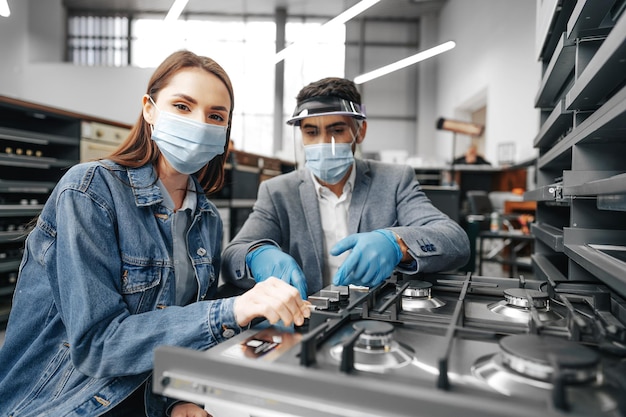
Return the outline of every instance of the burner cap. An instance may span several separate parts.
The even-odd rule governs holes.
[[[388,346],[392,339],[392,334],[394,330],[394,326],[390,323],[375,321],[362,320],[353,324],[353,328],[356,330],[364,329],[357,341],[357,345],[364,346],[370,348],[378,348]]]
[[[547,293],[535,290],[519,288],[504,289],[504,297],[507,304],[519,307],[530,308],[529,297],[532,298],[532,305],[536,308],[543,308],[547,307],[549,300],[549,296]]]
[[[431,293],[432,283],[424,281],[416,280],[412,280],[407,288],[403,291],[402,295],[405,297],[421,298],[422,297],[430,297]]]
[[[596,352],[585,346],[574,342],[554,337],[525,334],[507,336],[501,339],[499,343],[502,352],[504,364],[513,370],[527,376],[543,380],[550,380],[554,372],[554,360],[560,370],[567,371],[567,380],[573,382],[584,382],[594,379],[597,375],[600,358]]]

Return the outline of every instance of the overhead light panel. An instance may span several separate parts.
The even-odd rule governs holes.
[[[5,17],[9,17],[10,15],[10,11],[8,3],[8,0],[0,0],[0,16]]]
[[[168,22],[175,21],[179,18],[182,12],[186,6],[189,0],[175,0],[173,4],[167,14],[164,20],[164,21]]]
[[[324,30],[330,26],[344,24],[373,6],[381,0],[363,0],[341,13],[318,28],[318,33]],[[286,56],[303,42],[295,42],[278,52],[275,56],[275,63],[277,64],[286,58]],[[308,36],[310,37],[316,34],[310,35]]]
[[[444,43],[393,63],[382,67],[367,73],[362,74],[354,78],[355,84],[361,84],[388,74],[427,59],[447,51],[455,47],[456,45],[454,41],[449,41]]]

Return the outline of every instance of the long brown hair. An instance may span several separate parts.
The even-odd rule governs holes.
[[[163,61],[155,71],[150,79],[146,93],[156,100],[159,91],[167,85],[173,76],[181,70],[187,68],[200,68],[218,77],[224,84],[229,92],[231,103],[228,120],[226,139],[224,147],[224,153],[213,158],[209,163],[196,173],[205,193],[210,194],[220,190],[224,183],[224,165],[227,157],[234,104],[234,96],[232,84],[225,70],[211,58],[197,55],[189,51],[176,51]],[[142,112],[125,141],[113,152],[107,158],[121,165],[136,168],[150,163],[154,165],[161,154],[155,142],[151,140],[151,126],[144,118]]]

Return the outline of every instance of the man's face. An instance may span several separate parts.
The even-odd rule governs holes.
[[[357,124],[353,117],[337,115],[321,116],[309,117],[302,120],[300,125],[300,129],[302,136],[303,145],[309,145],[325,143],[331,143],[333,136],[336,143],[351,143],[357,139]]]

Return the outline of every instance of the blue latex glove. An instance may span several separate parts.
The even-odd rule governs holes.
[[[380,229],[372,232],[353,234],[341,240],[331,249],[330,254],[336,256],[351,248],[351,252],[338,270],[333,279],[333,285],[346,285],[350,284],[371,287],[375,286],[391,275],[403,256],[394,234],[390,230]]]
[[[303,300],[307,300],[307,286],[305,277],[303,272],[295,260],[290,256],[275,246],[268,244],[260,247],[247,254],[246,258],[246,262],[256,282],[260,282],[265,280],[270,277],[276,277],[295,287],[300,293]]]

